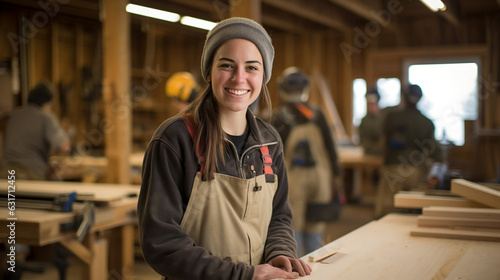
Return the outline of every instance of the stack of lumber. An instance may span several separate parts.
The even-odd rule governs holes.
[[[429,196],[421,194],[413,195],[409,193],[403,193],[395,195],[395,207],[422,208],[422,213],[417,220],[417,228],[411,231],[411,236],[418,236],[486,241],[493,241],[500,242],[500,191],[494,189],[489,187],[462,179],[454,179],[451,185],[451,193],[458,196],[439,197],[441,196]]]

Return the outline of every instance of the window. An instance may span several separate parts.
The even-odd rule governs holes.
[[[363,79],[355,79],[353,83],[353,125],[357,127],[361,124],[361,120],[366,114],[366,106],[365,95],[367,91],[366,81]]]
[[[465,62],[463,63],[427,64],[413,64],[408,67],[408,81],[412,84],[417,84],[422,88],[423,96],[418,105],[419,110],[430,119],[432,120],[435,126],[435,135],[436,139],[441,139],[445,138],[458,146],[464,145],[464,120],[476,120],[478,115],[477,104],[478,80],[478,64],[474,62]]]
[[[399,79],[395,78],[384,78],[377,80],[377,87],[381,98],[379,102],[379,106],[381,109],[390,106],[397,106],[400,102],[400,88],[401,88]],[[361,119],[366,115],[366,102],[365,95],[367,91],[367,87],[365,79],[355,79],[353,83],[353,125],[357,127],[361,124]]]

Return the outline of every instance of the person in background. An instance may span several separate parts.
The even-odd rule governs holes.
[[[68,154],[70,150],[70,142],[67,133],[62,129],[58,120],[52,112],[52,105],[54,88],[48,81],[44,80],[37,84],[30,92],[28,98],[28,105],[16,110],[11,114],[7,123],[5,137],[5,148],[1,163],[2,176],[7,177],[7,170],[15,170],[16,179],[40,180],[44,180],[48,179],[49,163],[49,157],[52,152],[59,152],[64,154]]]
[[[366,116],[362,118],[361,122],[358,129],[359,133],[360,144],[363,148],[365,154],[372,155],[380,156],[382,154],[381,137],[380,132],[377,128],[378,118],[380,110],[378,105],[380,98],[380,94],[375,86],[366,93],[366,102],[367,112]]]
[[[292,215],[288,197],[288,184],[280,136],[273,127],[252,114],[248,107],[262,94],[265,100],[270,100],[266,84],[270,80],[274,55],[274,49],[269,36],[261,25],[252,20],[244,18],[229,18],[218,23],[207,35],[202,54],[201,65],[202,76],[209,85],[182,113],[167,120],[158,127],[146,151],[143,163],[142,181],[138,204],[138,216],[141,247],[146,261],[160,274],[169,279],[291,279],[310,274],[311,269],[304,261],[297,258],[291,223]]]
[[[177,72],[171,75],[167,81],[165,87],[165,91],[166,95],[169,99],[178,112],[184,110],[198,95],[198,86],[196,81],[192,74],[188,72]]]
[[[286,103],[272,115],[271,123],[279,132],[284,144],[285,158],[290,186],[290,199],[294,216],[292,222],[298,247],[299,257],[320,248],[323,244],[323,235],[326,225],[324,221],[312,221],[307,213],[312,204],[330,205],[334,197],[338,198],[338,193],[340,182],[340,168],[334,140],[323,112],[318,108],[308,104],[309,90],[309,79],[302,71],[295,67],[285,69],[279,81],[280,98]],[[319,217],[323,213],[313,213]]]
[[[428,161],[443,162],[443,154],[441,146],[434,136],[434,125],[431,120],[421,113],[417,108],[417,104],[422,96],[422,89],[417,85],[410,85],[403,89],[402,96],[403,107],[398,110],[394,110],[388,113],[384,120],[382,126],[384,155],[384,162],[381,170],[381,174],[376,196],[375,213],[376,217],[380,217],[395,210],[393,205],[394,199],[394,195],[401,190],[408,190],[419,188],[425,180]]]

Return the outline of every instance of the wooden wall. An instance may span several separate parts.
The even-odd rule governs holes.
[[[98,22],[83,20],[77,21],[73,19],[61,16],[46,22],[46,24],[34,23],[30,9],[25,11],[2,9],[0,13],[1,28],[2,38],[0,42],[0,59],[10,61],[19,61],[19,72],[27,74],[19,81],[22,91],[18,92],[12,101],[11,108],[21,105],[26,103],[28,93],[30,88],[43,79],[51,81],[56,89],[53,108],[65,128],[71,135],[75,145],[94,129],[94,125],[90,121],[90,114],[89,103],[83,83],[82,70],[85,66],[92,70],[101,68],[100,61],[100,51],[98,43],[100,38],[100,26]],[[81,147],[103,146],[101,142],[97,143],[98,137],[92,137],[86,141],[94,143],[82,143]],[[23,61],[28,61],[25,72],[23,68]],[[100,83],[100,77],[96,77],[96,83]],[[24,27],[28,32],[22,33]],[[2,95],[8,92],[4,89]]]

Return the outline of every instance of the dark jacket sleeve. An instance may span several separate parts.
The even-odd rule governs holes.
[[[283,153],[283,146],[277,132],[275,132],[279,142],[277,146],[273,151],[272,158],[273,159],[274,171],[278,178],[278,187],[273,200],[273,214],[269,226],[264,258],[266,263],[275,257],[281,255],[293,258],[297,258],[296,253],[296,244],[291,226],[292,216],[291,207],[288,198],[288,182]]]
[[[254,268],[244,264],[236,264],[211,255],[203,248],[195,244],[193,240],[181,230],[180,225],[189,196],[197,166],[196,160],[192,148],[192,143],[186,128],[181,133],[182,123],[176,122],[177,130],[165,130],[164,135],[152,140],[146,152],[143,164],[142,184],[138,204],[138,213],[140,240],[142,249],[145,259],[154,270],[168,279],[252,279]]]

